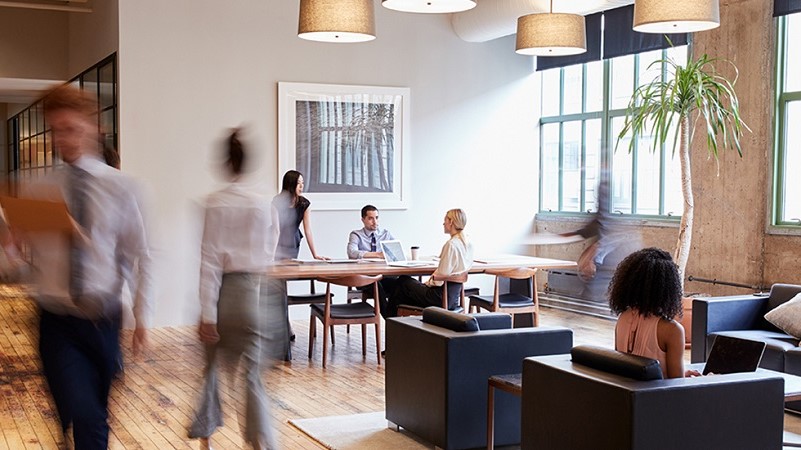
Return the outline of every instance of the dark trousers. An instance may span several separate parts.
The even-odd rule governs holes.
[[[430,287],[409,276],[404,275],[399,277],[395,285],[394,290],[390,295],[385,317],[393,317],[397,316],[398,305],[403,304],[422,307],[435,306],[442,307],[442,287],[438,286],[434,287]],[[462,284],[458,283],[448,283],[448,309],[453,310],[459,306],[459,300]]]
[[[40,323],[40,340],[39,347],[44,373],[57,408],[63,431],[73,424],[74,447],[77,450],[107,449],[109,431],[107,405],[111,382],[118,367],[120,318],[104,319],[94,321],[42,311]]]
[[[389,306],[389,299],[394,293],[399,277],[383,277],[378,286],[379,290],[379,306],[381,315],[385,318],[393,316],[388,316]],[[369,284],[358,289],[363,293],[364,298],[372,298],[374,295],[373,285]]]

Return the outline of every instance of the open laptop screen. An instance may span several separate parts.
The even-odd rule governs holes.
[[[386,241],[381,241],[381,245],[384,255],[385,259],[388,263],[391,262],[405,261],[406,259],[401,242],[398,240],[388,240]]]

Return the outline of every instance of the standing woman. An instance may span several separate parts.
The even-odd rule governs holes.
[[[217,384],[219,370],[227,368],[236,371],[238,366],[235,362],[242,360],[244,367],[246,394],[245,417],[238,420],[243,426],[245,440],[256,449],[277,448],[270,422],[269,401],[261,380],[261,369],[266,358],[278,356],[283,350],[283,340],[286,335],[283,301],[279,291],[261,275],[272,262],[276,239],[275,233],[270,231],[272,209],[269,200],[246,186],[241,179],[247,160],[237,129],[227,139],[226,157],[224,168],[230,182],[228,186],[207,197],[201,256],[200,282],[201,320],[199,328],[200,339],[205,345],[207,359],[202,397],[189,431],[189,438],[201,438],[200,449],[209,449],[209,437],[223,423]]]
[[[390,295],[387,311],[387,317],[397,316],[398,305],[405,304],[423,307],[434,306],[442,306],[442,281],[437,278],[446,277],[469,270],[473,261],[473,247],[463,232],[467,221],[466,214],[460,209],[452,209],[447,212],[443,222],[443,231],[450,235],[450,239],[444,244],[440,254],[438,267],[429,279],[424,283],[406,275],[399,277],[396,288]],[[461,289],[461,285],[457,283],[448,283],[448,309],[455,309],[458,305]]]
[[[278,229],[280,230],[275,259],[280,260],[297,258],[301,241],[305,235],[299,231],[299,226],[302,222],[308,246],[313,258],[322,260],[329,259],[317,254],[314,245],[308,209],[310,205],[310,201],[302,195],[304,184],[303,175],[295,170],[290,170],[285,173],[282,182],[282,191],[273,198],[273,206],[277,212]]]

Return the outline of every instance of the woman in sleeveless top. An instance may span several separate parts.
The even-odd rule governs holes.
[[[304,236],[299,227],[302,223],[308,246],[313,258],[324,260],[329,258],[317,255],[314,244],[308,210],[311,203],[306,197],[302,196],[304,181],[301,173],[292,169],[286,172],[282,180],[282,191],[274,197],[272,204],[276,215],[276,226],[279,231],[278,243],[275,254],[275,260],[292,259],[298,257],[301,242]]]
[[[674,318],[680,316],[682,309],[681,300],[682,294],[681,281],[677,266],[667,252],[656,248],[646,248],[629,255],[618,266],[609,287],[610,309],[619,316],[615,331],[615,348],[619,351],[659,360],[664,378],[680,378],[685,376],[696,375],[697,371],[684,371],[684,328]]]

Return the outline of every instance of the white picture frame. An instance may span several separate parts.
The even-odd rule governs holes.
[[[408,209],[409,203],[410,88],[394,87],[278,82],[278,188],[280,192],[283,175],[289,170],[299,170],[304,176],[304,194],[312,203],[315,210],[359,210],[367,203],[382,209]]]

